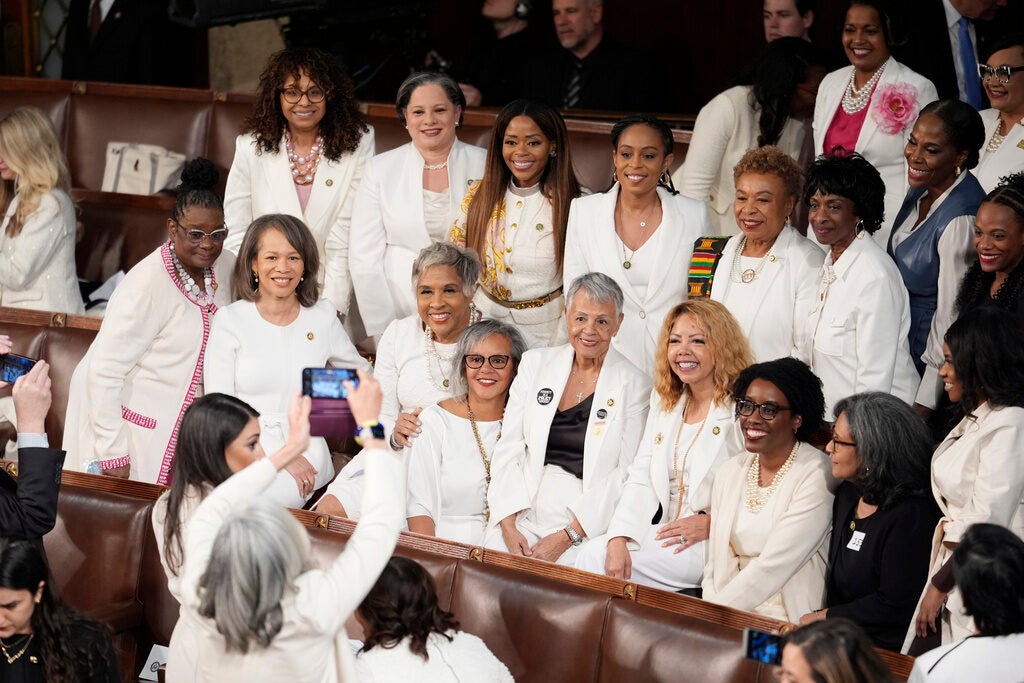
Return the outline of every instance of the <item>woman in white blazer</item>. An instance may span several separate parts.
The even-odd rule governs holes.
[[[829,154],[837,147],[860,153],[879,171],[886,186],[884,219],[888,222],[874,237],[880,246],[886,247],[891,226],[907,191],[906,164],[902,151],[920,108],[939,97],[932,82],[891,57],[890,17],[878,0],[856,0],[847,11],[842,38],[843,48],[851,64],[828,74],[819,86],[813,122],[815,154]]]
[[[225,194],[225,220],[231,233],[225,246],[236,255],[250,223],[265,214],[287,214],[303,220],[313,233],[323,267],[318,278],[323,297],[332,302],[339,314],[348,314],[351,295],[351,279],[348,272],[348,246],[354,198],[367,160],[374,154],[374,136],[356,102],[353,84],[332,55],[315,49],[290,48],[273,54],[261,75],[255,109],[245,123],[245,133],[237,137],[235,156],[228,176]]]
[[[979,112],[984,124],[986,145],[982,147],[979,164],[973,171],[985,191],[990,193],[999,183],[1000,178],[1024,170],[1024,71],[1014,71],[1024,67],[1024,43],[1021,39],[1022,34],[1018,33],[997,41],[983,68],[982,82],[993,108]]]
[[[748,151],[735,167],[736,189],[733,212],[742,233],[730,238],[723,250],[713,274],[710,298],[723,303],[737,319],[750,344],[755,360],[761,362],[792,355],[801,347],[806,319],[817,296],[818,274],[824,257],[822,251],[789,224],[789,217],[798,198],[803,172],[794,160],[776,147],[767,146]]]
[[[717,235],[734,235],[738,230],[731,211],[735,191],[732,169],[746,151],[764,145],[776,145],[804,166],[813,156],[810,122],[814,112],[815,94],[825,73],[823,55],[807,41],[800,38],[783,37],[770,42],[759,57],[749,78],[714,97],[698,114],[684,164],[672,175],[675,184],[682,195],[710,203],[713,232]]]
[[[896,263],[870,237],[882,224],[885,187],[877,170],[860,155],[855,153],[850,156],[829,156],[817,160],[807,169],[804,190],[811,230],[819,242],[828,249],[821,271],[817,299],[807,321],[800,356],[822,380],[827,416],[831,416],[837,402],[851,395],[871,391],[878,391],[893,395],[909,404],[913,403],[920,380],[911,358],[908,337],[911,321],[908,294]]]
[[[1024,332],[1020,319],[994,306],[984,306],[968,311],[950,326],[945,336],[944,352],[947,359],[939,371],[950,401],[959,403],[965,416],[937,448],[931,462],[932,490],[942,514],[933,536],[929,580],[904,643],[904,652],[921,653],[921,643],[914,643],[914,637],[925,638],[937,631],[943,644],[959,641],[975,633],[974,621],[964,613],[962,596],[953,579],[951,556],[970,525],[983,522],[1005,526],[1024,539],[1024,417],[1024,349],[1020,341]]]
[[[82,314],[84,308],[76,274],[75,251],[77,224],[75,209],[69,194],[70,182],[66,162],[51,121],[42,111],[33,107],[18,107],[0,119],[0,306]]]
[[[803,362],[790,357],[751,366],[741,373],[734,386],[736,408],[747,451],[725,461],[715,476],[711,497],[713,513],[703,584],[703,599],[793,623],[808,612],[822,608],[825,598],[825,577],[833,495],[828,456],[805,442],[822,426],[823,400],[819,381]]]
[[[621,321],[622,294],[614,280],[600,273],[588,273],[573,281],[566,292],[569,345],[528,351],[523,357],[504,416],[503,433],[492,458],[491,481],[488,497],[490,520],[485,546],[571,566],[581,544],[605,532],[617,503],[628,468],[635,455],[646,417],[650,382],[610,345]]]
[[[416,308],[409,287],[412,264],[418,253],[432,242],[446,239],[471,181],[483,177],[487,150],[460,142],[456,137],[456,129],[462,124],[465,101],[464,93],[449,75],[433,72],[411,74],[399,87],[396,103],[399,119],[409,132],[412,142],[369,159],[355,202],[349,252],[349,265],[359,309],[368,335],[379,336],[391,322],[415,314]]]
[[[747,341],[734,318],[721,303],[705,299],[691,299],[675,306],[666,318],[659,341],[649,412],[644,434],[607,533],[584,546],[575,563],[578,568],[670,591],[692,591],[700,587],[711,516],[710,493],[715,471],[729,457],[742,451],[743,443],[735,417],[732,386],[741,371],[753,362]]]
[[[192,401],[203,393],[203,369],[206,345],[216,310],[232,301],[231,273],[235,258],[221,251],[226,234],[221,198],[216,194],[217,172],[211,161],[199,159],[186,163],[168,227],[169,240],[130,270],[111,296],[101,329],[75,371],[70,384],[63,448],[70,454],[65,467],[163,485],[168,485],[181,417]]]
[[[671,307],[687,297],[687,268],[696,238],[711,232],[708,203],[677,195],[666,172],[673,160],[671,129],[663,122],[649,115],[638,114],[621,119],[612,129],[612,154],[616,182],[608,192],[574,199],[569,213],[563,274],[565,288],[579,276],[589,272],[602,272],[616,281],[624,295],[624,321],[613,342],[614,348],[648,376],[653,372],[655,348],[663,320]]]

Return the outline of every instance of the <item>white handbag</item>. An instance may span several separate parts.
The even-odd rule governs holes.
[[[109,142],[106,151],[106,160],[102,185],[102,191],[142,195],[152,195],[166,189],[172,189],[178,184],[186,155],[170,151],[158,145],[118,142]]]

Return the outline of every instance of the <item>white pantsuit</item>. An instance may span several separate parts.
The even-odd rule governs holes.
[[[380,335],[390,322],[416,313],[412,287],[412,265],[420,251],[431,243],[424,219],[422,179],[424,160],[412,142],[374,157],[367,162],[362,183],[356,195],[349,249],[349,267],[360,312],[368,335]],[[482,178],[487,150],[456,141],[450,152],[447,165],[451,215],[445,225],[451,225],[472,179]]]
[[[987,144],[999,124],[999,111],[995,109],[987,109],[980,112],[985,129],[985,141],[980,150],[980,159],[978,165],[971,170],[986,192],[991,192],[998,184],[1001,178],[1024,170],[1024,123],[1018,122],[1010,128],[999,147],[993,152],[987,151]]]
[[[662,221],[648,241],[658,240],[658,249],[649,265],[651,276],[642,292],[628,280],[624,262],[622,244],[615,231],[614,213],[620,187],[617,183],[609,192],[573,199],[568,222],[563,275],[565,291],[577,276],[592,272],[602,272],[617,282],[624,294],[623,322],[612,342],[615,349],[646,374],[652,374],[655,349],[663,322],[670,309],[688,298],[688,268],[695,240],[702,235],[710,234],[711,226],[707,203],[673,194],[663,188],[658,188],[663,214]]]
[[[374,151],[374,133],[372,128],[363,134],[355,151],[343,154],[336,162],[321,156],[306,209],[302,210],[291,172],[283,138],[279,143],[279,151],[258,153],[253,135],[237,136],[235,156],[228,177],[224,197],[225,223],[230,231],[224,247],[237,254],[247,229],[253,220],[267,214],[287,214],[301,219],[310,229],[318,246],[321,263],[318,278],[323,297],[331,301],[340,313],[347,313],[351,296],[351,280],[348,270],[348,249],[354,199],[363,176],[364,167]]]
[[[528,351],[524,356],[512,386],[504,417],[502,435],[492,459],[492,480],[488,497],[491,518],[487,546],[505,549],[498,525],[502,519],[517,513],[520,524],[530,517],[533,535],[540,537],[561,528],[575,517],[589,538],[606,532],[639,442],[647,412],[650,383],[631,363],[610,347],[606,356],[596,386],[585,438],[581,492],[575,500],[541,501],[537,496],[545,470],[545,459],[551,423],[574,362],[575,353],[570,345]],[[530,514],[533,508],[559,507],[565,510],[564,518],[550,520]],[[561,561],[571,561],[568,552]]]

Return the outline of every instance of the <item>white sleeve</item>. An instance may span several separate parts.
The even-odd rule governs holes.
[[[65,240],[74,239],[74,235],[66,235],[64,228],[65,224],[61,203],[51,192],[43,196],[39,205],[33,213],[29,215],[17,237],[8,238],[9,249],[0,251],[0,287],[14,291],[21,291],[29,288],[51,263]]]
[[[433,410],[422,416],[422,432],[414,441],[411,447],[406,451],[408,460],[408,489],[406,511],[406,517],[426,516],[432,519],[436,527],[441,515],[441,467],[444,455],[447,421]]]
[[[525,432],[526,427],[524,418],[527,405],[533,391],[536,371],[533,366],[544,359],[544,351],[530,351],[523,356],[518,373],[511,386],[502,426],[502,436],[493,452],[491,470],[492,479],[488,492],[488,503],[491,513],[490,525],[497,525],[503,518],[530,507],[531,499],[526,481],[525,470],[529,456]]]
[[[698,114],[684,163],[677,173],[679,180],[677,189],[684,195],[708,203],[713,186],[719,175],[723,158],[731,138],[735,130],[736,112],[729,98],[723,93],[712,99]]]
[[[252,138],[248,135],[239,135],[236,139],[236,152],[226,182],[224,201],[225,226],[230,230],[228,236],[225,240],[224,248],[237,256],[245,234],[248,227],[254,219],[252,204],[251,173],[250,165],[253,159],[254,151]]]
[[[219,314],[214,316],[206,349],[203,368],[204,393],[222,393],[234,396],[236,392],[235,375],[238,357],[241,347],[241,339],[231,323],[235,318],[234,313],[222,309]]]
[[[350,163],[355,164],[349,187],[339,191],[345,192],[345,198],[328,233],[325,244],[325,281],[323,297],[331,301],[343,315],[348,313],[352,288],[352,282],[349,270],[349,248],[354,200],[362,181],[366,163],[373,155],[375,144],[374,128],[370,127],[369,131],[364,133],[356,150],[351,153]]]
[[[322,301],[317,306],[324,306],[325,311],[330,317],[329,329],[330,349],[329,361],[333,367],[356,368],[370,372],[372,368],[367,360],[362,357],[348,336],[343,325],[334,313],[333,306],[328,305]]]
[[[348,252],[349,270],[358,306],[367,334],[372,336],[381,334],[389,322],[397,317],[384,270],[387,237],[380,197],[380,182],[376,157],[368,160],[364,168],[363,179],[356,193],[353,208]]]
[[[852,393],[872,391],[891,392],[895,378],[897,353],[905,339],[901,335],[901,311],[907,309],[907,295],[901,278],[898,283],[883,277],[875,277],[862,289],[856,293],[855,314],[857,318],[855,340],[857,364]]]
[[[397,357],[399,341],[398,329],[403,321],[397,320],[391,323],[384,332],[377,347],[377,353],[374,368],[374,375],[380,384],[383,396],[379,419],[385,428],[387,439],[391,436],[397,419],[401,411],[401,407],[398,397],[398,374]]]
[[[578,199],[574,199],[571,204],[567,223],[566,240],[563,261],[563,287],[566,292],[575,278],[590,271],[583,253],[582,242],[584,238],[580,233],[584,228],[580,224]]]

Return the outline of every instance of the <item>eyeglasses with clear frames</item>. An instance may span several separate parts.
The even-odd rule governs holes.
[[[283,88],[280,91],[285,101],[291,104],[297,104],[302,98],[304,94],[310,103],[316,104],[322,102],[325,98],[325,91],[318,86],[312,86],[306,90],[302,90],[296,87]]]
[[[178,228],[189,242],[194,245],[200,245],[207,237],[215,244],[219,244],[223,243],[227,236],[229,231],[227,228],[221,228],[208,233],[202,230],[195,228],[190,228],[176,221],[175,222]]]
[[[486,359],[483,355],[475,354],[468,354],[463,357],[463,361],[466,367],[473,369],[478,369],[482,367],[485,360],[492,369],[499,370],[504,369],[508,364],[511,356],[502,354],[487,356]]]
[[[752,402],[746,399],[737,399],[735,403],[737,417],[742,416],[751,416],[756,408],[761,418],[767,421],[773,420],[777,415],[779,411],[787,411],[792,409],[787,406],[781,406],[773,402],[757,403]]]
[[[1024,66],[1019,66],[1001,65],[997,67],[991,67],[986,64],[979,63],[978,66],[979,77],[983,82],[990,77],[994,77],[999,83],[1004,85],[1008,83],[1012,75],[1017,72],[1024,71]]]

